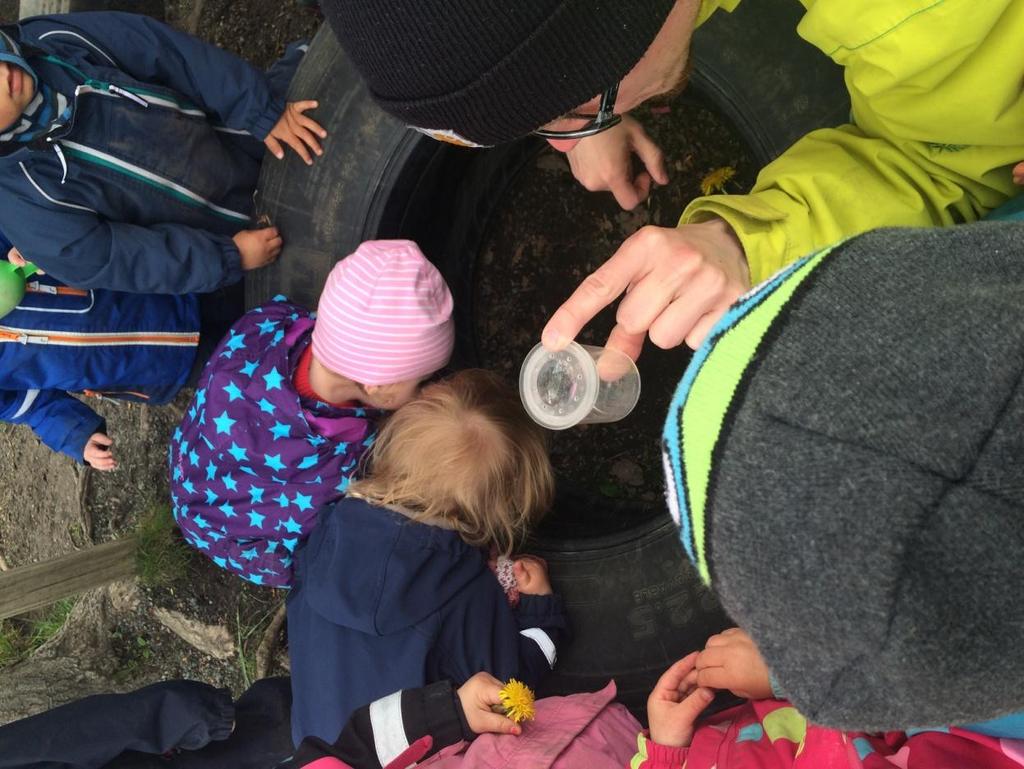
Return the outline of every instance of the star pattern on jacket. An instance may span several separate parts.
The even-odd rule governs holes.
[[[174,431],[170,448],[173,512],[187,542],[222,567],[258,585],[285,587],[291,582],[291,554],[315,524],[318,509],[342,496],[366,448],[373,443],[377,413],[361,408],[342,409],[301,400],[292,383],[294,367],[312,332],[312,315],[280,300],[244,315],[221,342],[204,372],[201,383],[180,427]]]

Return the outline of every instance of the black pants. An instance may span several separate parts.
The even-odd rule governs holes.
[[[259,680],[233,705],[228,691],[191,681],[167,681],[127,694],[90,697],[0,728],[0,769],[271,769],[290,756],[293,750],[290,732],[290,686],[287,677]]]

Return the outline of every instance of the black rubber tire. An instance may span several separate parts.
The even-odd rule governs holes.
[[[555,671],[544,683],[541,694],[560,694],[598,690],[614,677],[618,690],[618,699],[643,721],[645,702],[655,681],[666,668],[690,651],[701,648],[709,636],[733,624],[712,594],[702,584],[683,553],[676,526],[665,512],[657,517],[629,530],[602,537],[534,541],[528,550],[547,560],[555,589],[563,596],[573,627],[574,641],[561,651]]]

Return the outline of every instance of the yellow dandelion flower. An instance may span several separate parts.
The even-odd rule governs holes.
[[[725,185],[736,176],[736,172],[735,168],[728,166],[723,166],[715,169],[706,174],[701,181],[700,186],[703,195],[710,195],[715,192],[723,193]]]
[[[523,721],[533,720],[535,716],[534,702],[535,696],[530,687],[515,679],[510,679],[506,685],[499,693],[500,699],[506,716],[517,724]]]

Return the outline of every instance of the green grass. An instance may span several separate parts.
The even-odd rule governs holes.
[[[18,618],[0,621],[0,668],[7,667],[23,660],[56,635],[64,625],[76,602],[73,597],[55,603],[35,619],[24,619]]]
[[[140,580],[144,585],[151,587],[167,585],[185,576],[190,555],[189,548],[176,537],[177,527],[169,507],[162,506],[155,509],[139,522],[136,532],[138,538],[137,569]]]

